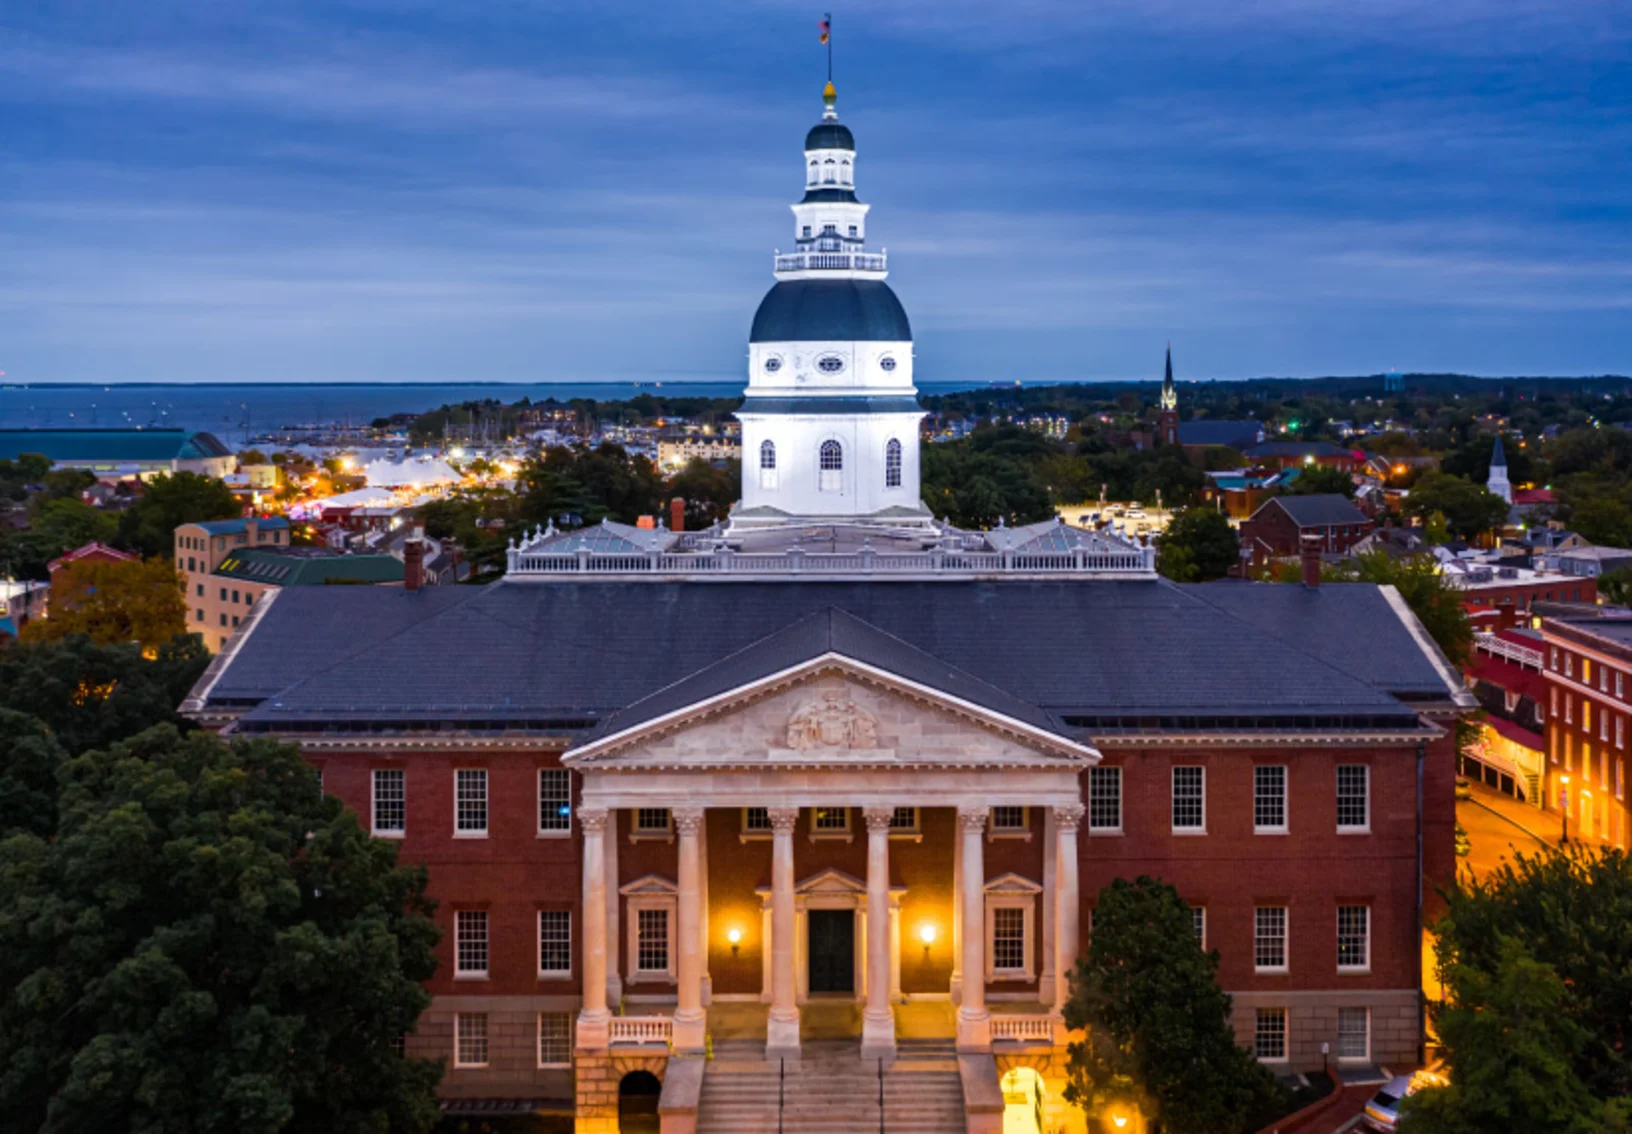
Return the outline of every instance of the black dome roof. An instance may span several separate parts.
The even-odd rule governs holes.
[[[811,128],[807,134],[805,145],[805,151],[821,149],[836,149],[854,151],[855,147],[853,135],[848,127],[836,121],[828,121],[824,120]]]
[[[906,313],[892,290],[884,281],[859,279],[808,279],[777,282],[763,299],[755,315],[750,336],[750,342],[815,341],[911,341],[911,332]]]

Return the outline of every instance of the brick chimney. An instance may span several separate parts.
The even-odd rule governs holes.
[[[424,563],[425,549],[420,530],[416,529],[404,545],[404,590],[410,593],[417,592],[424,587]]]
[[[679,496],[670,500],[670,530],[677,533],[685,531],[685,500]]]
[[[1318,588],[1320,584],[1321,560],[1321,538],[1317,535],[1304,533],[1301,537],[1301,578],[1304,586],[1311,589]]]

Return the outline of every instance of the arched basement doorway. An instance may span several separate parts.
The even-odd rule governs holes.
[[[661,1091],[661,1082],[650,1071],[638,1070],[626,1074],[619,1083],[619,1134],[659,1134],[660,1126],[658,1107]]]
[[[1032,1067],[1013,1068],[1002,1076],[1001,1087],[1005,1104],[1002,1134],[1043,1134],[1046,1093],[1041,1076]]]

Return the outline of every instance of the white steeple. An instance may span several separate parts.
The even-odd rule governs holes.
[[[1486,487],[1489,492],[1512,504],[1512,490],[1508,477],[1506,459],[1501,435],[1498,433],[1495,440]]]
[[[805,520],[923,524],[932,519],[920,500],[918,426],[923,416],[914,388],[911,332],[906,313],[886,282],[885,255],[865,250],[867,205],[857,200],[855,190],[856,148],[851,130],[837,119],[835,90],[830,80],[823,92],[824,116],[807,134],[804,149],[804,195],[794,206],[795,250],[775,255],[775,283],[756,312],[750,338],[748,389],[737,415],[743,425],[743,499],[732,520],[737,527]]]

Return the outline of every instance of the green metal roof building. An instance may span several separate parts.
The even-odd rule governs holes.
[[[217,477],[236,470],[235,453],[211,433],[177,429],[0,429],[0,459],[15,459],[24,454],[40,454],[60,467],[84,468],[102,475],[122,477],[145,476],[168,472],[188,471]]]
[[[211,574],[281,587],[347,583],[369,584],[402,582],[404,578],[404,563],[388,554],[340,554],[309,548],[294,548],[275,551],[250,549],[231,552]]]

